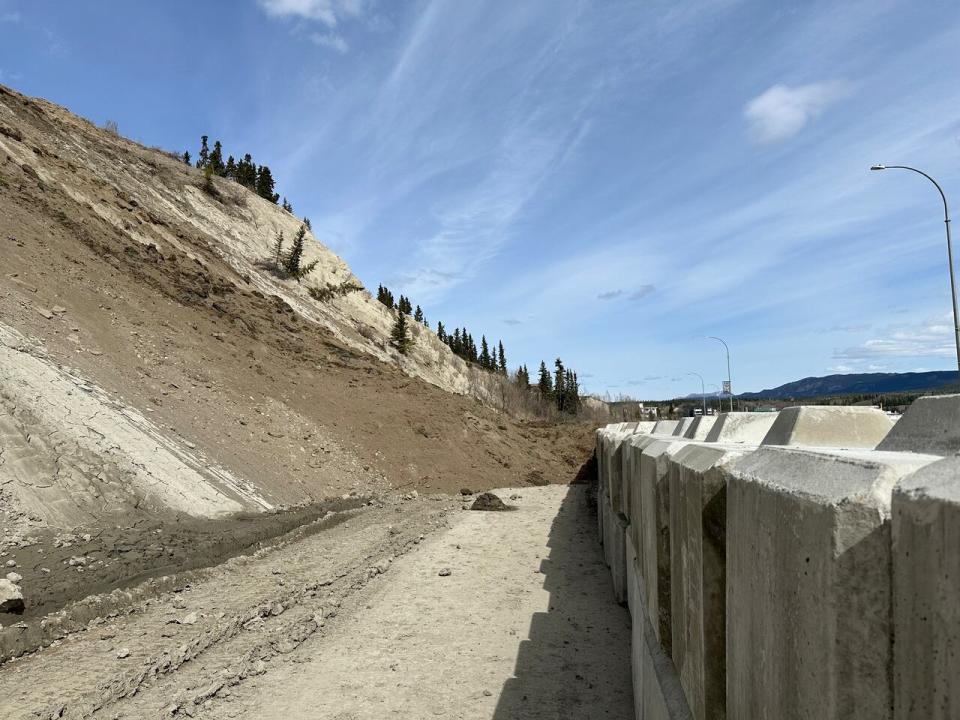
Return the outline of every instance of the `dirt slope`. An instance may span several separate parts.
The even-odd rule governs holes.
[[[237,185],[217,180],[217,199],[203,192],[201,174],[167,155],[109,134],[53,105],[0,88],[0,444],[0,559],[29,552],[33,574],[45,567],[37,558],[60,529],[72,529],[76,549],[87,542],[76,538],[106,532],[104,543],[148,522],[161,548],[170,528],[187,516],[206,517],[314,504],[346,493],[439,492],[571,481],[593,444],[590,427],[517,421],[464,393],[476,385],[474,373],[422,329],[412,359],[398,359],[384,344],[390,321],[387,311],[362,292],[328,303],[315,302],[294,282],[280,282],[256,268],[278,228],[292,237],[298,220]],[[313,282],[319,286],[353,278],[346,264],[318,243],[309,252],[321,262]],[[109,557],[83,571],[119,585]],[[189,527],[175,545],[190,544]]]

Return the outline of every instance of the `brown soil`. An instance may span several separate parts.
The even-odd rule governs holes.
[[[44,167],[70,179],[72,194],[0,150],[0,321],[43,341],[52,359],[81,373],[238,476],[254,483],[275,506],[298,509],[265,516],[199,522],[185,517],[137,515],[126,528],[103,523],[73,531],[90,534],[92,540],[54,548],[51,532],[38,536],[37,543],[13,552],[30,591],[27,614],[37,616],[85,594],[123,585],[148,575],[213,563],[325,513],[324,499],[350,492],[411,491],[453,494],[465,485],[477,492],[491,488],[571,482],[593,447],[593,426],[517,419],[466,396],[453,395],[401,372],[398,368],[352,351],[325,329],[300,317],[284,301],[259,292],[219,257],[216,239],[179,224],[175,217],[146,213],[127,191],[108,182],[70,149],[77,134],[120,164],[129,156],[150,164],[168,185],[183,171],[171,156],[104,133],[47,103],[26,98],[0,87],[0,142],[26,144]],[[152,225],[173,233],[200,260],[138,241]],[[107,221],[75,195],[105,199],[129,219],[125,230]],[[92,556],[94,566],[81,573],[62,562],[76,555]]]
[[[4,261],[0,284],[0,320],[45,341],[54,359],[77,369],[134,406],[152,410],[152,419],[192,442],[238,475],[252,479],[280,504],[320,499],[334,490],[359,487],[384,477],[391,487],[455,493],[464,484],[476,490],[521,484],[534,472],[553,482],[568,482],[593,446],[590,427],[516,420],[469,397],[453,395],[408,376],[395,367],[352,352],[319,326],[305,321],[283,302],[252,289],[216,254],[216,238],[196,236],[193,227],[177,232],[204,263],[144,245],[0,153],[0,242]],[[64,133],[46,105],[0,89],[0,102],[16,113],[25,135],[50,141],[33,147],[47,165],[73,175],[75,187],[87,195],[112,195],[117,207],[130,213],[132,223],[173,223],[165,217],[137,217],[137,203],[120,188],[105,185],[94,170],[57,155]],[[147,155],[162,175],[175,160],[165,154],[107,135],[90,126],[85,142],[115,143],[112,154],[120,160],[125,152]],[[60,305],[67,311],[48,320],[38,310]],[[20,129],[7,127],[2,139],[8,143]]]

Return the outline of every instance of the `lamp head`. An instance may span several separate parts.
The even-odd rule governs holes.
[[[887,168],[882,164],[876,164],[869,168],[873,171],[885,170]]]

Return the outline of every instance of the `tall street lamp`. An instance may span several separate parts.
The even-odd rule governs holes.
[[[728,344],[722,339],[715,336],[706,336],[710,339],[716,340],[722,343],[725,348],[728,374],[727,387],[724,389],[728,392],[730,403],[730,412],[733,412],[733,402],[732,381],[730,369],[730,354]]]
[[[705,417],[707,413],[706,397],[704,379],[700,374],[693,372],[686,372],[687,375],[695,376],[699,378],[701,383],[701,396],[703,404],[703,416]]]
[[[922,171],[913,167],[896,165],[888,166],[877,164],[870,168],[875,171],[890,169],[902,169],[912,171],[925,177],[936,187],[943,201],[949,268],[955,330],[955,338],[958,366],[958,372],[960,372],[960,316],[958,310],[957,296],[954,273],[950,227],[950,221],[947,202],[944,191],[934,178]]]

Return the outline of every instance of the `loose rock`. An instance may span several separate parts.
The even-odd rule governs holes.
[[[471,510],[484,511],[504,511],[510,509],[498,496],[492,493],[486,492],[478,496],[471,507]]]
[[[2,579],[0,582],[0,613],[6,613],[23,614],[25,607],[22,592],[19,586],[15,584],[8,579]]]

